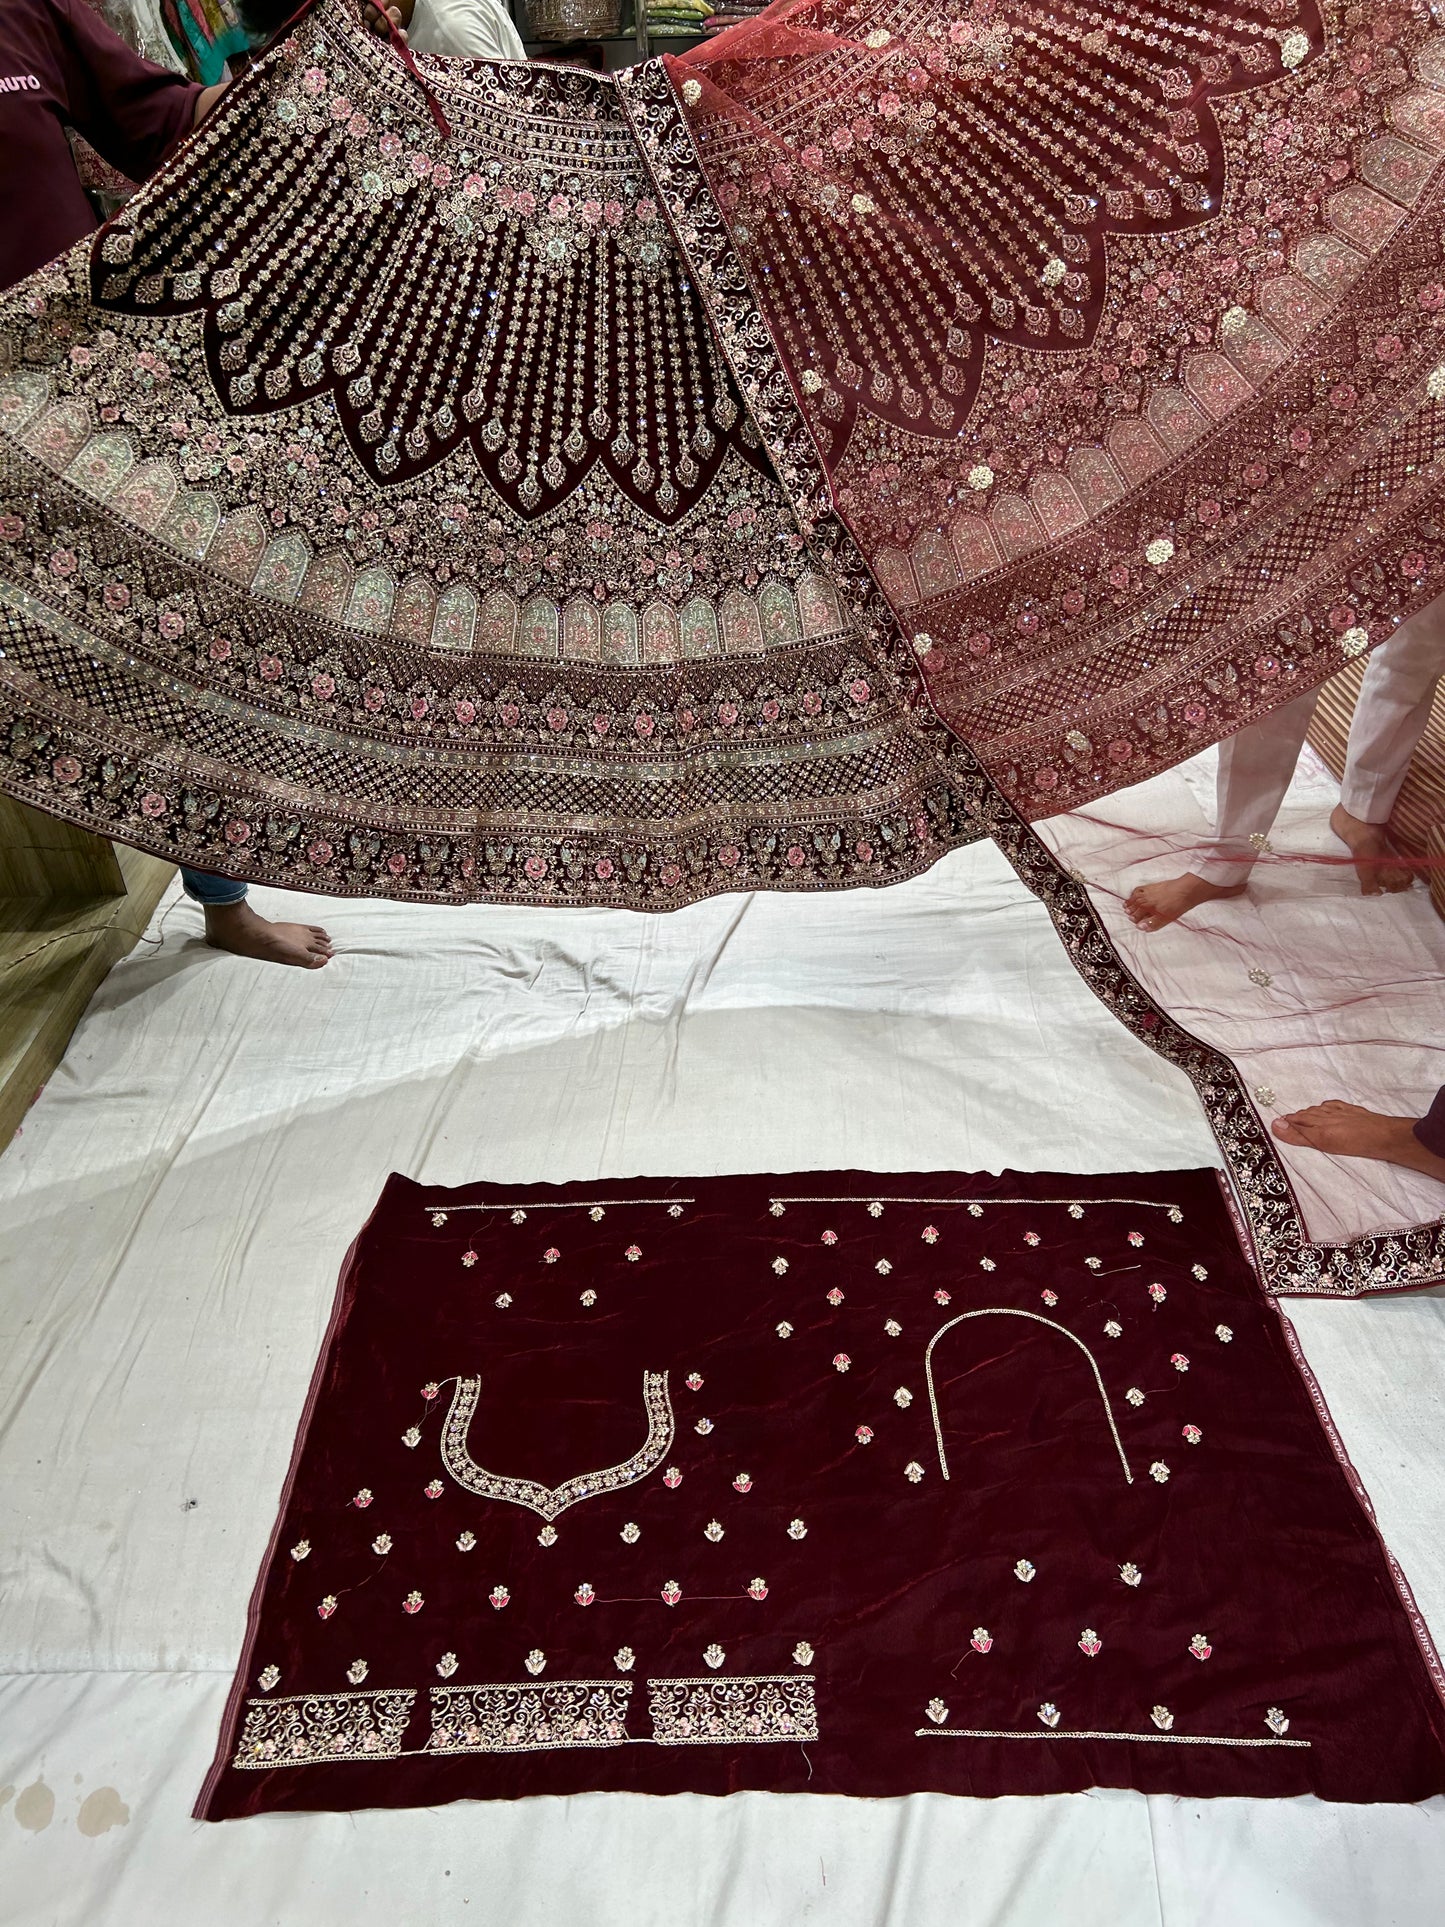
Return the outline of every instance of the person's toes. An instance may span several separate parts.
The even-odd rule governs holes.
[[[1309,1146],[1310,1138],[1298,1119],[1290,1117],[1280,1117],[1272,1120],[1271,1129],[1274,1136],[1287,1143],[1299,1146]]]

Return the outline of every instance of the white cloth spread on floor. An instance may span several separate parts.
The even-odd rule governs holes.
[[[428,909],[254,894],[258,909],[327,924],[338,958],[315,976],[224,958],[201,947],[197,910],[171,896],[159,948],[142,948],[105,983],[20,1139],[0,1161],[0,1506],[6,1518],[0,1668],[0,1882],[7,1925],[314,1927],[506,1922],[508,1927],[928,1926],[946,1921],[1168,1927],[1421,1927],[1438,1916],[1445,1808],[1330,1808],[1308,1801],[1191,1803],[1112,1793],[988,1802],[605,1796],[198,1825],[187,1817],[209,1756],[343,1253],[393,1167],[437,1182],[847,1167],[1120,1171],[1212,1164],[1215,1147],[1187,1082],[1111,1019],[1070,968],[1044,913],[989,846],[973,846],[918,880],[878,894],[715,900],[662,919],[614,913]],[[1392,1544],[1437,1626],[1445,1627],[1445,1483],[1440,1480],[1445,1303],[1422,1297],[1381,1303],[1302,1303],[1293,1314]]]

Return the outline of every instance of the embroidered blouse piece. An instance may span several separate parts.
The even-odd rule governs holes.
[[[1179,1794],[1411,1801],[1445,1790],[1445,1678],[1403,1576],[1388,1555],[1292,1335],[1242,1259],[1214,1173],[1109,1178],[817,1175],[438,1191],[393,1177],[345,1269],[199,1816],[410,1805],[586,1790],[1028,1793],[1108,1785]],[[579,1302],[585,1280],[606,1316]]]
[[[1445,150],[1445,37],[1404,0],[1197,0],[1163,9],[1126,0],[911,0],[869,11],[843,0],[777,5],[690,53],[616,78],[538,66],[404,62],[336,0],[319,0],[107,228],[0,300],[0,782],[15,797],[160,854],[233,875],[342,893],[669,907],[724,889],[842,887],[905,878],[973,835],[1018,836],[1018,813],[1052,811],[1162,768],[1313,685],[1442,588],[1438,511],[1445,428],[1439,155]]]

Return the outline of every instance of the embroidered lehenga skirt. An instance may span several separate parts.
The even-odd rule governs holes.
[[[672,907],[722,889],[884,884],[981,833],[1025,849],[1026,822],[1173,763],[1319,681],[1441,588],[1438,451],[1445,447],[1438,159],[1445,144],[1445,43],[1415,10],[1279,0],[1211,4],[776,6],[689,56],[609,79],[558,68],[401,60],[335,0],[321,0],[106,229],[0,303],[0,783],[19,799],[171,858],[253,879],[340,893]]]

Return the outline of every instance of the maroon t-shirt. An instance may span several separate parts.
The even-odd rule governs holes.
[[[94,211],[82,188],[64,129],[68,123],[108,161],[131,179],[144,179],[192,123],[198,86],[138,56],[80,0],[0,0],[0,288],[8,287],[56,256],[97,225]]]

